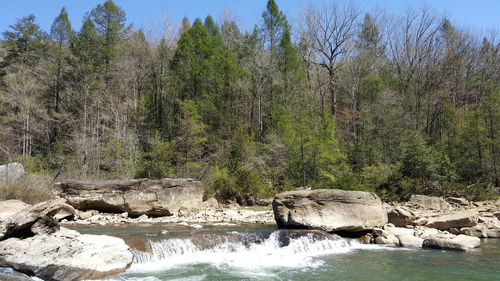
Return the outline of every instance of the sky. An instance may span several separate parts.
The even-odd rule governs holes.
[[[192,20],[197,17],[203,18],[210,13],[215,19],[226,9],[230,10],[238,19],[241,26],[245,29],[249,29],[260,20],[261,15],[266,6],[266,0],[142,0],[114,0],[118,5],[123,8],[127,16],[128,23],[132,23],[135,28],[149,28],[167,15],[173,23],[177,23],[185,16]],[[426,4],[430,6],[439,14],[445,15],[460,26],[470,28],[479,31],[486,31],[500,28],[500,0],[355,0],[356,5],[364,12],[372,10],[376,6],[387,10],[392,14],[402,14],[406,8],[411,7],[419,8]],[[31,14],[35,14],[37,21],[45,31],[49,31],[51,24],[63,6],[67,9],[74,29],[78,30],[85,14],[104,0],[0,0],[0,32],[4,31],[19,18]],[[324,0],[276,0],[278,5],[292,22],[296,19],[301,9],[309,2],[320,2]]]

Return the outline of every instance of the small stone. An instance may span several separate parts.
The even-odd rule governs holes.
[[[452,203],[465,206],[469,205],[469,201],[468,200],[464,198],[454,197],[448,197],[446,200],[451,203]]]

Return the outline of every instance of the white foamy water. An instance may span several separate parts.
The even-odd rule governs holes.
[[[239,268],[245,270],[280,267],[290,267],[297,268],[321,266],[324,262],[314,257],[331,254],[344,253],[357,249],[380,248],[376,246],[362,244],[353,239],[347,239],[334,235],[319,237],[311,233],[297,237],[284,237],[282,232],[276,230],[267,238],[248,241],[232,241],[226,237],[224,241],[210,248],[202,249],[189,239],[169,239],[151,243],[152,253],[135,252],[135,260],[130,272],[145,272],[160,271],[186,264],[210,264],[217,267],[226,267]]]

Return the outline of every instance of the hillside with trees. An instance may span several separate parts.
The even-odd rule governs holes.
[[[293,24],[273,0],[268,1],[259,23],[249,30],[242,29],[235,18],[227,14],[215,20],[211,15],[191,21],[185,18],[176,29],[166,28],[157,35],[127,24],[126,12],[110,0],[88,12],[79,31],[73,29],[66,10],[62,8],[49,30],[42,30],[33,14],[20,18],[5,31],[0,42],[0,163],[21,162],[33,174],[48,175],[54,179],[86,179],[189,177],[202,180],[207,187],[206,195],[247,205],[281,191],[302,187],[347,189],[373,191],[388,200],[406,199],[410,194],[462,195],[479,199],[500,185],[500,34],[474,32],[438,15],[430,8],[407,10],[403,15],[390,15],[382,11],[362,13],[354,5],[341,1],[307,5]]]

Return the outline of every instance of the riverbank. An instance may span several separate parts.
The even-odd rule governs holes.
[[[171,216],[151,217],[144,215],[134,218],[129,217],[128,213],[124,212],[119,214],[109,213],[103,213],[93,210],[78,213],[74,220],[63,220],[61,224],[70,226],[73,225],[95,225],[100,226],[122,224],[162,223],[176,223],[199,224],[274,224],[275,222],[271,206],[260,207],[238,207],[210,208],[198,210],[182,210]]]

